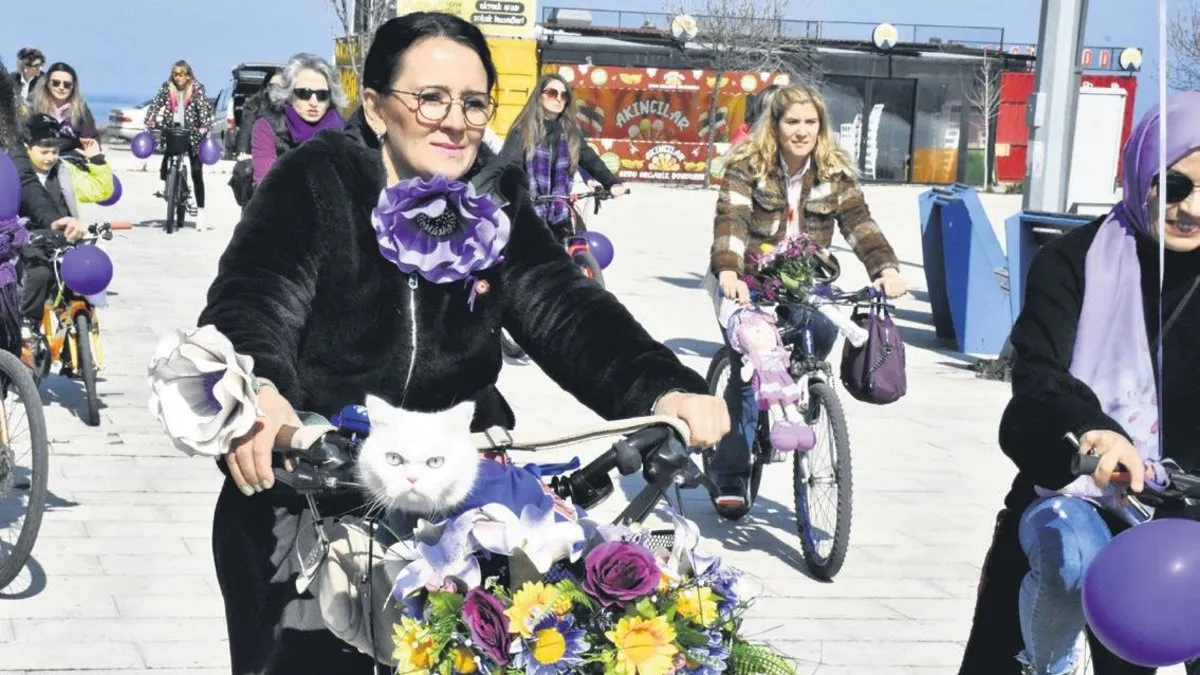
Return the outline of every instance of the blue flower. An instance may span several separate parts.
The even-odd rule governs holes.
[[[681,675],[722,675],[726,668],[726,662],[730,655],[730,651],[725,644],[720,630],[714,629],[707,632],[709,643],[704,646],[687,649],[684,654],[686,660],[684,666],[677,671]]]
[[[585,631],[575,628],[573,616],[569,614],[560,618],[553,613],[549,613],[534,626],[531,637],[518,640],[513,644],[511,650],[514,656],[511,666],[521,669],[528,675],[555,675],[559,673],[575,672],[573,667],[582,664],[582,656],[591,647],[585,639]]]

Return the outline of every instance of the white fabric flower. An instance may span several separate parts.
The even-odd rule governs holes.
[[[504,504],[493,503],[482,506],[479,510],[489,518],[475,522],[471,532],[480,547],[495,554],[511,556],[517,551],[523,552],[539,573],[546,573],[554,563],[563,560],[576,561],[581,554],[586,537],[583,527],[578,522],[556,521],[553,508],[544,508],[537,505],[526,505],[519,517]]]
[[[186,454],[216,457],[227,453],[233,440],[249,432],[260,414],[258,407],[257,383],[253,375],[253,358],[237,353],[229,339],[213,326],[207,325],[190,331],[176,331],[160,341],[148,367],[148,380],[151,391],[149,407],[175,446]]]

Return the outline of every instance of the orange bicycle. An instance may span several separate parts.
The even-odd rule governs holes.
[[[113,229],[125,229],[106,223],[89,225],[88,236],[69,244],[59,232],[32,235],[30,245],[44,248],[55,270],[56,290],[45,306],[41,320],[33,329],[32,359],[34,379],[39,383],[49,374],[52,364],[58,362],[62,366],[60,374],[71,379],[82,379],[85,389],[86,409],[83,420],[90,426],[99,426],[99,397],[97,391],[97,373],[105,366],[97,308],[105,305],[105,290],[111,277],[111,261],[107,262],[107,278],[100,274],[101,285],[94,279],[88,279],[89,288],[72,280],[72,269],[64,276],[63,262],[73,250],[87,246],[94,246],[98,240],[111,240]],[[102,263],[108,258],[96,247],[89,257],[99,257]],[[84,294],[72,289],[72,284],[88,292]],[[83,270],[85,278],[90,270]]]

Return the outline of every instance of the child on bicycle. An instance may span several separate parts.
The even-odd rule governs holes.
[[[742,280],[750,254],[761,251],[764,244],[776,246],[790,236],[807,233],[818,247],[826,249],[831,245],[835,221],[878,289],[891,298],[903,296],[907,290],[895,253],[868,210],[851,161],[833,141],[823,100],[815,89],[801,85],[782,87],[771,95],[752,134],[734,149],[726,168],[717,203],[707,289],[712,293],[723,333],[729,345],[727,321],[738,306],[750,304],[749,286]],[[719,444],[708,469],[720,492],[714,503],[720,516],[738,518],[748,509],[748,485],[752,464],[751,450],[760,412],[753,388],[741,380],[742,360],[734,349],[727,399],[733,429]]]
[[[79,168],[74,157],[67,161],[60,158],[60,150],[73,140],[56,119],[46,114],[33,114],[21,130],[26,153],[18,153],[13,159],[21,178],[21,196],[20,215],[28,219],[27,228],[31,231],[59,231],[68,242],[76,241],[87,233],[87,226],[79,220],[75,183],[86,174],[89,180],[93,179],[92,173],[108,176],[111,196],[111,173],[94,139],[83,139],[79,152],[86,161]],[[21,281],[21,314],[24,324],[21,330],[23,343],[22,360],[31,366],[32,325],[36,325],[41,319],[45,303],[53,293],[55,280],[49,252],[43,246],[31,245],[24,248],[20,261]],[[81,178],[72,178],[77,172]]]

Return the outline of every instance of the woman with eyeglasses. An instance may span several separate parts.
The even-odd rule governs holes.
[[[251,139],[251,152],[254,185],[259,184],[279,157],[326,129],[343,129],[345,123],[338,109],[346,106],[348,102],[331,65],[320,57],[307,52],[292,56],[283,69],[278,83],[267,88],[270,105],[254,123]]]
[[[62,150],[66,151],[79,147],[85,138],[99,142],[99,135],[94,117],[80,91],[76,72],[69,64],[58,62],[51,65],[39,79],[33,95],[32,113],[50,115],[59,121],[66,136],[72,138]]]
[[[1168,99],[1165,112],[1156,107],[1145,115],[1128,138],[1123,157],[1123,198],[1109,213],[1048,243],[1034,256],[1027,277],[1025,303],[1010,336],[1016,354],[1012,374],[1012,397],[999,423],[1000,448],[1016,464],[1017,474],[996,524],[992,546],[985,559],[973,626],[960,673],[1037,674],[1073,673],[1079,665],[1078,635],[1086,627],[1081,597],[1084,574],[1097,554],[1117,534],[1142,519],[1122,497],[1123,487],[1136,492],[1164,484],[1162,461],[1171,460],[1190,473],[1200,470],[1200,417],[1195,412],[1200,379],[1200,199],[1194,187],[1200,179],[1200,92],[1188,91]],[[1097,675],[1151,673],[1155,670],[1125,664],[1093,639],[1092,660]],[[1076,452],[1099,456],[1095,474],[1076,478],[1069,468]],[[1166,124],[1166,147],[1159,147],[1159,129]],[[1188,674],[1200,673],[1199,660],[1188,665]],[[1159,174],[1160,158],[1167,167],[1165,178]],[[1165,265],[1159,267],[1160,247],[1164,248]],[[1079,440],[1078,447],[1066,439],[1069,433]],[[1130,585],[1151,582],[1130,577]]]
[[[215,508],[213,534],[216,571],[225,605],[233,674],[327,675],[373,672],[373,663],[326,628],[316,599],[295,589],[300,566],[291,546],[303,526],[304,498],[274,483],[270,452],[281,425],[299,423],[296,409],[330,416],[371,393],[408,410],[432,412],[473,401],[473,430],[514,426],[514,414],[495,387],[502,363],[498,332],[506,328],[561,387],[606,419],[659,413],[688,421],[694,446],[713,443],[729,429],[724,402],[706,394],[705,380],[652,338],[616,299],[581,274],[533,209],[524,173],[517,166],[484,173],[479,156],[484,131],[495,113],[496,68],[480,28],[452,14],[416,12],[388,20],[375,34],[363,66],[362,111],[370,133],[359,140],[344,132],[324,130],[279,159],[247,206],[223,256],[198,324],[216,326],[240,353],[253,357],[255,374],[266,384],[260,389],[261,425],[233,444],[220,466],[228,476]],[[331,513],[363,513],[362,496],[356,492],[323,505]],[[390,635],[379,635],[379,649],[391,652]]]
[[[581,170],[590,176],[589,186],[602,186],[614,196],[620,196],[628,192],[587,143],[577,120],[577,106],[567,81],[556,73],[542,76],[537,88],[514,122],[499,153],[499,162],[524,167],[533,197],[543,197],[552,195],[565,196],[570,194],[577,171]],[[557,233],[570,227],[570,214],[566,203],[556,200],[535,205],[538,214]]]
[[[188,158],[195,199],[195,212],[197,230],[206,230],[204,214],[205,204],[205,189],[202,164],[199,157],[199,143],[210,131],[215,113],[213,106],[207,97],[204,85],[196,80],[192,67],[183,59],[173,65],[169,79],[163,83],[146,111],[145,124],[147,128],[177,125],[182,127],[187,131],[189,138]],[[166,182],[169,157],[164,154],[160,170],[160,179]]]

